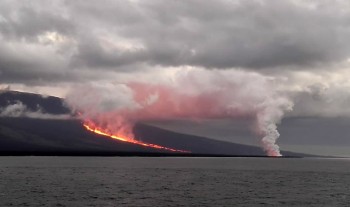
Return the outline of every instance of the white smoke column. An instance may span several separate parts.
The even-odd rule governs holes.
[[[235,70],[208,70],[197,68],[183,68],[172,73],[160,72],[154,73],[151,81],[131,80],[124,84],[98,83],[73,89],[67,97],[67,103],[71,108],[80,112],[83,120],[92,120],[101,127],[115,134],[133,138],[132,130],[135,123],[139,121],[182,119],[216,119],[227,118],[238,119],[244,117],[251,117],[256,119],[255,130],[262,139],[263,147],[269,156],[279,156],[280,154],[276,141],[279,136],[276,125],[281,119],[285,111],[291,108],[291,102],[276,91],[272,79],[257,73]]]
[[[280,152],[279,147],[276,142],[280,135],[277,129],[277,125],[281,120],[285,112],[283,111],[292,110],[292,103],[287,99],[283,97],[270,97],[274,98],[273,102],[263,103],[262,106],[264,109],[258,112],[256,118],[257,131],[262,137],[261,141],[264,149],[269,156],[281,156]]]

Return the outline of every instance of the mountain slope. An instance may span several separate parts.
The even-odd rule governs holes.
[[[78,120],[52,120],[25,118],[0,118],[0,152],[6,153],[15,152],[31,152],[31,154],[39,154],[45,152],[50,152],[54,154],[61,152],[78,152],[87,154],[106,153],[128,152],[130,155],[140,153],[169,153],[168,151],[149,148],[116,140],[87,131]],[[191,151],[194,154],[220,155],[239,156],[264,156],[265,154],[261,148],[244,145],[214,140],[196,136],[177,133],[142,124],[138,124],[135,128],[135,135],[146,142],[162,145],[167,147]],[[303,156],[300,154],[289,152],[281,152],[287,156]]]
[[[168,151],[150,148],[145,147],[116,140],[87,131],[82,125],[80,121],[75,119],[39,119],[24,117],[0,117],[0,151],[4,154],[14,152],[31,152],[31,154],[39,154],[43,152],[50,152],[58,154],[62,152],[105,153],[109,152],[112,153],[120,152],[132,154],[143,153],[169,153]],[[178,133],[139,123],[134,128],[135,137],[145,142],[156,144],[172,148],[191,151],[194,154],[221,155],[246,156],[264,156],[265,154],[262,149],[257,147],[220,141],[202,137]],[[28,109],[35,110],[39,108],[44,112],[58,115],[70,113],[69,109],[64,106],[62,99],[55,97],[44,97],[34,94],[15,92],[2,92],[0,95],[0,106],[5,108],[9,104],[13,104],[19,101],[27,106]],[[300,154],[289,152],[281,152],[285,155],[292,156],[300,156]]]
[[[0,118],[0,151],[5,151],[9,152],[14,151],[22,151],[43,152],[47,151],[51,152],[64,151],[100,151],[143,152],[159,152],[159,150],[150,149],[136,145],[115,140],[99,135],[97,135],[86,130],[78,120],[54,120],[23,118]]]
[[[0,107],[4,108],[10,105],[20,102],[26,106],[28,110],[35,111],[40,110],[44,113],[52,114],[57,115],[62,114],[66,114],[70,113],[70,109],[66,107],[61,99],[57,97],[49,96],[43,96],[38,94],[18,92],[19,91],[0,91]]]

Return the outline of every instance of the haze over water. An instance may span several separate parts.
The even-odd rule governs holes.
[[[338,159],[294,158],[283,159],[267,158],[168,158],[114,157],[0,157],[0,206],[7,206],[167,206],[350,206],[349,191],[350,174],[348,172],[350,165],[350,159]]]

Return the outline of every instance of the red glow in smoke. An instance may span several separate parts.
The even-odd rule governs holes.
[[[178,75],[171,76],[168,82],[162,82],[153,84],[138,82],[128,82],[124,84],[98,85],[88,88],[84,87],[80,90],[74,90],[67,98],[68,103],[73,110],[82,112],[79,116],[83,120],[93,120],[93,122],[85,121],[85,127],[90,131],[123,141],[154,148],[161,148],[163,147],[142,142],[134,140],[133,128],[137,122],[141,122],[184,119],[190,120],[213,119],[223,119],[252,118],[255,122],[254,126],[257,135],[262,138],[262,143],[265,150],[270,156],[280,156],[279,149],[275,142],[279,136],[276,125],[281,119],[285,111],[290,110],[291,102],[285,97],[276,92],[268,79],[259,75],[236,71],[224,71],[190,70]],[[163,148],[172,151],[184,152],[179,150]]]

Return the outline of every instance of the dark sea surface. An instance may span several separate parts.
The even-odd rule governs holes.
[[[200,206],[318,206],[350,206],[350,159],[284,158],[176,158],[165,157],[161,158],[143,157],[32,157],[0,157],[0,206]]]

